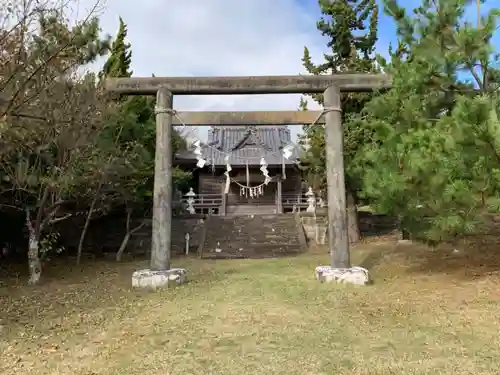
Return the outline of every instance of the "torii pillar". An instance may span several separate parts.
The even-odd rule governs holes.
[[[172,134],[173,94],[165,88],[160,88],[157,93],[157,97],[155,110],[156,120],[155,172],[154,179],[153,202],[152,239],[152,249],[150,263],[151,270],[156,271],[170,270],[171,242],[172,198],[173,194],[172,177]]]

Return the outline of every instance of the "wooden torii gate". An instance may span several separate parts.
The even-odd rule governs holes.
[[[347,228],[346,199],[344,170],[343,137],[340,96],[340,92],[370,92],[377,89],[389,89],[391,85],[390,76],[378,74],[341,74],[324,76],[264,76],[220,77],[185,77],[111,78],[106,80],[106,89],[111,92],[133,95],[156,95],[156,143],[152,238],[151,271],[162,271],[170,269],[172,201],[172,126],[182,124],[176,119],[177,115],[185,126],[225,125],[290,125],[311,124],[321,117],[315,124],[325,124],[327,194],[328,204],[328,244],[331,257],[331,266],[335,268],[347,268],[351,266]],[[295,93],[313,94],[324,93],[324,111],[210,112],[178,112],[174,117],[173,104],[173,95],[214,95],[237,94],[292,94]]]

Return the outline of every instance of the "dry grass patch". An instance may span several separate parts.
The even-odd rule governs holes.
[[[354,263],[370,265],[376,284],[366,287],[319,284],[313,278],[313,267],[329,262],[321,247],[304,256],[275,260],[252,260],[206,261],[188,259],[178,262],[189,270],[192,281],[185,285],[154,293],[130,289],[130,278],[132,270],[144,267],[145,263],[93,263],[80,267],[58,267],[47,273],[45,283],[38,287],[11,284],[0,289],[1,312],[0,374],[84,374],[88,375],[139,374],[335,374],[500,374],[499,337],[500,324],[496,318],[500,302],[498,270],[494,266],[500,258],[493,250],[488,253],[488,267],[481,266],[481,249],[455,253],[450,249],[433,250],[417,245],[397,245],[392,241],[383,240],[359,245],[353,251]],[[431,262],[437,262],[440,266],[430,267]]]

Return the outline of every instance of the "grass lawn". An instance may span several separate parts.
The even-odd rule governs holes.
[[[110,263],[92,263],[77,267],[47,269],[44,285],[36,287],[10,284],[0,288],[0,373],[5,374],[131,375],[196,374],[318,374],[332,375],[339,374],[500,374],[500,270],[500,249],[482,253],[480,246],[467,251],[454,252],[450,249],[434,250],[411,244],[397,245],[394,240],[382,239],[356,246],[353,250],[354,264],[369,266],[375,279],[375,285],[360,287],[317,283],[313,276],[314,266],[328,263],[328,257],[321,247],[300,257],[275,260],[255,260],[203,261],[186,258],[175,265],[187,267],[192,281],[185,285],[158,292],[137,291],[130,288],[131,271],[146,266],[146,262]]]

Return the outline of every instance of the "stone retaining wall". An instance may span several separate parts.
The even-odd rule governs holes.
[[[328,235],[327,230],[328,220],[326,212],[309,213],[305,212],[300,213],[301,220],[308,242],[323,245],[328,243]],[[397,229],[397,218],[389,216],[373,214],[366,212],[358,212],[359,222],[359,226],[362,236],[371,236],[389,233]]]

